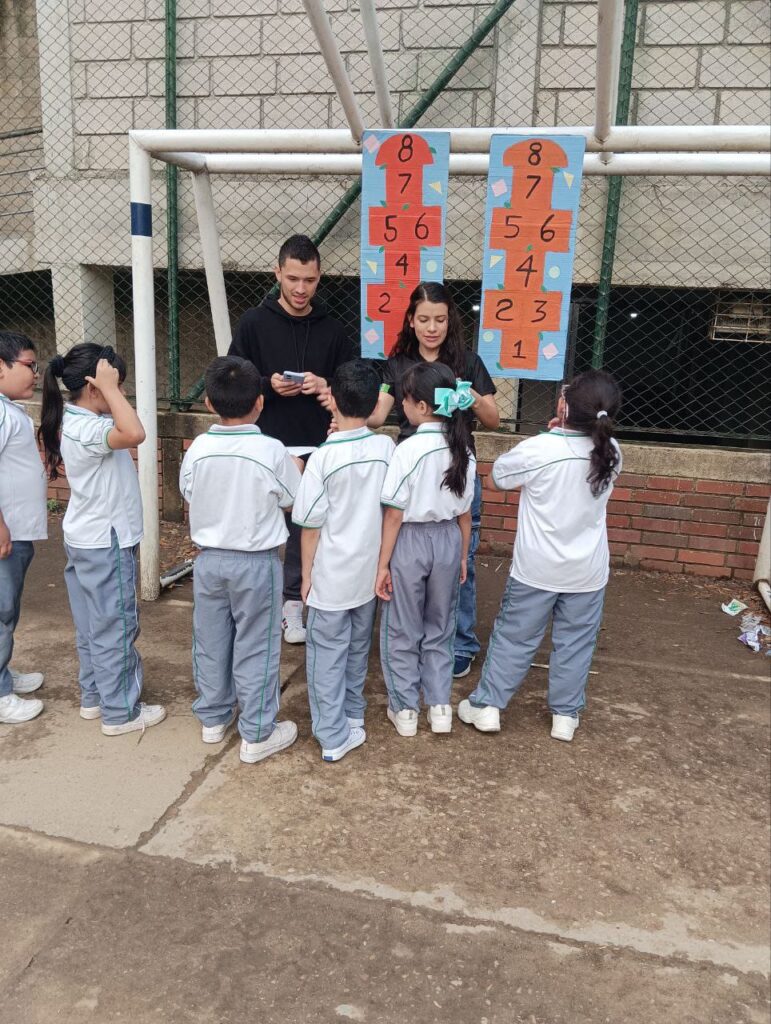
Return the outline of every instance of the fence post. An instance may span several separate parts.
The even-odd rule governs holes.
[[[603,366],[617,233],[623,184],[623,175],[612,175],[609,180],[607,198],[602,252],[593,340],[591,364],[593,369],[599,369]],[[621,49],[618,95],[615,124],[625,126],[628,122],[631,96],[638,9],[639,0],[627,0]]]
[[[166,164],[165,172],[166,178],[167,219],[166,224],[167,246],[167,292],[168,314],[167,334],[168,372],[168,394],[172,409],[179,404],[181,387],[180,376],[179,333],[178,198],[178,168],[171,164]],[[172,129],[177,128],[177,51],[176,0],[165,0],[165,64],[164,68],[165,90],[165,128]]]

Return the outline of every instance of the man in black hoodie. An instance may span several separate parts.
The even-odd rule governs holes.
[[[262,431],[289,446],[309,449],[320,445],[326,439],[331,417],[319,400],[336,369],[357,355],[341,323],[328,316],[323,303],[315,297],[320,278],[320,255],[314,243],[305,235],[293,235],[281,246],[275,271],[279,289],[279,298],[266,297],[260,306],[247,309],[238,323],[229,352],[251,361],[261,374],[265,402],[259,425]],[[287,515],[287,524],[290,531],[285,553],[283,627],[285,641],[293,643],[305,642],[305,631],[302,620],[300,530]],[[284,381],[285,370],[304,374],[303,381]]]

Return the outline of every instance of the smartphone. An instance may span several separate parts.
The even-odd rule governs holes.
[[[304,383],[305,376],[304,372],[291,371],[285,370],[282,375],[283,381],[291,383],[300,384]]]

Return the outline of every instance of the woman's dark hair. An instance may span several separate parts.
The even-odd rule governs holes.
[[[621,390],[613,376],[602,370],[592,370],[579,375],[562,391],[567,408],[565,416],[566,425],[590,435],[594,445],[590,458],[591,467],[587,480],[595,497],[605,491],[612,481],[614,472],[619,463],[619,451],[613,443],[613,421],[618,414],[621,404]]]
[[[105,358],[119,373],[121,383],[125,380],[126,368],[124,361],[109,345],[105,347],[92,343],[82,343],[73,347],[63,356],[58,354],[50,360],[43,375],[41,421],[38,436],[45,450],[45,462],[50,480],[57,480],[62,463],[60,444],[60,436],[63,414],[63,400],[57,379],[61,379],[71,401],[76,401],[87,384],[86,376],[94,377],[99,359]]]
[[[30,351],[35,352],[35,344],[26,336],[17,332],[7,331],[0,331],[0,360],[9,365],[17,360],[22,351]]]
[[[443,430],[451,455],[451,463],[443,478],[443,485],[459,498],[464,495],[470,458],[471,434],[467,418],[461,410],[457,409],[448,417],[442,417]],[[439,362],[421,362],[409,368],[404,374],[401,381],[403,395],[411,397],[415,402],[423,401],[432,409],[436,408],[435,389],[440,388],[456,388],[456,377],[449,367]]]
[[[438,360],[450,368],[457,378],[466,378],[466,351],[463,336],[463,329],[459,312],[450,292],[444,284],[437,282],[420,282],[411,294],[401,330],[390,355],[403,355],[416,360],[420,359],[419,344],[414,328],[411,323],[414,319],[417,307],[422,302],[439,303],[447,305],[448,313],[447,335],[439,350]]]

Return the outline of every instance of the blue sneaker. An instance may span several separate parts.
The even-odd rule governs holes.
[[[459,655],[455,655],[453,673],[453,678],[461,678],[466,676],[470,673],[471,665],[475,657],[468,655],[461,654]]]

